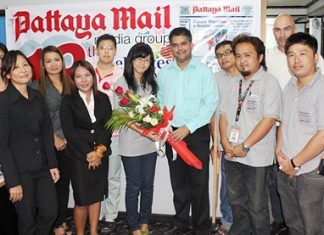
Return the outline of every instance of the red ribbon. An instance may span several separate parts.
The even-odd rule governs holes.
[[[198,157],[193,153],[191,152],[187,146],[187,143],[184,141],[176,142],[169,138],[168,137],[167,141],[182,159],[185,163],[197,169],[201,170],[202,168],[202,163]],[[147,129],[143,129],[142,135],[144,136],[148,134],[152,130],[155,134],[159,134],[160,130],[163,128],[167,127],[169,123],[173,118],[173,112],[175,107],[173,107],[169,112],[165,106],[163,109],[163,121],[153,128]]]

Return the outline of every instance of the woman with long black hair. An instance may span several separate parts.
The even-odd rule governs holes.
[[[121,129],[119,139],[119,149],[126,175],[126,211],[129,228],[133,235],[148,234],[149,226],[149,222],[151,215],[153,196],[153,189],[156,161],[157,155],[154,141],[160,137],[152,132],[148,133],[146,136],[142,136],[142,131],[134,124],[127,129]],[[117,81],[116,88],[121,87],[124,91],[128,90],[140,96],[148,96],[157,93],[158,87],[155,80],[154,57],[151,47],[143,43],[136,43],[130,50],[125,61],[124,77]],[[115,97],[116,107],[119,107],[118,97]],[[140,194],[140,208],[138,211],[138,204]]]

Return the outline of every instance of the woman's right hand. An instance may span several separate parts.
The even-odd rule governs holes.
[[[9,193],[10,195],[9,200],[14,203],[18,201],[21,201],[23,197],[23,193],[22,186],[20,185],[13,187],[9,189]]]
[[[61,151],[65,149],[67,144],[67,142],[65,138],[62,138],[57,135],[54,132],[54,141],[55,147],[57,151]]]

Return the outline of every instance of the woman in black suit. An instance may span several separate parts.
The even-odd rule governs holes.
[[[110,102],[108,96],[98,91],[96,87],[96,75],[92,66],[89,62],[81,60],[74,63],[71,69],[71,78],[74,84],[71,94],[63,97],[61,104],[60,117],[63,131],[68,143],[67,148],[67,155],[70,159],[70,165],[71,179],[75,203],[74,212],[74,218],[77,235],[83,235],[88,215],[89,215],[90,229],[91,235],[97,235],[97,227],[99,219],[100,207],[100,202],[107,196],[108,158],[111,152],[109,147],[111,140],[111,134],[105,130],[105,124],[110,117],[112,112]]]
[[[54,150],[53,129],[48,109],[45,101],[41,93],[27,86],[31,80],[33,75],[32,67],[25,55],[19,51],[9,51],[3,58],[1,70],[2,78],[7,79],[7,89],[0,94],[0,162],[4,175],[6,186],[9,190],[10,199],[14,204],[18,219],[19,235],[44,234],[50,234],[53,225],[57,215],[57,200],[54,182],[55,184],[59,179],[59,172],[57,168],[57,163]]]

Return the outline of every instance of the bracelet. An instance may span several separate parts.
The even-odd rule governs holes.
[[[105,146],[101,144],[97,145],[94,147],[94,150],[98,156],[102,158],[106,152],[107,150],[106,146]]]

